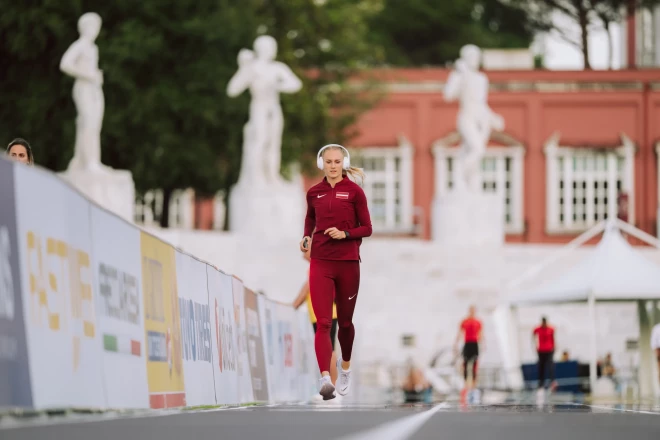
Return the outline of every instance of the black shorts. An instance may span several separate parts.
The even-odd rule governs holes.
[[[332,348],[334,352],[335,349],[335,344],[338,321],[337,319],[333,319],[330,333],[332,344]],[[314,333],[316,333],[316,329],[317,327],[316,323],[311,324],[313,325]]]
[[[477,342],[466,342],[463,348],[462,354],[465,362],[469,362],[477,359],[479,355],[479,348]]]

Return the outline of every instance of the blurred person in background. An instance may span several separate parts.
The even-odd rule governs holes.
[[[655,355],[656,360],[658,368],[659,378],[660,381],[660,323],[654,326],[652,330],[651,339],[651,347]]]
[[[32,150],[29,143],[24,139],[20,138],[16,138],[10,142],[6,150],[7,156],[11,159],[29,165],[34,165],[34,160]]]
[[[315,335],[317,330],[317,319],[312,306],[311,295],[309,287],[309,268],[307,280],[302,287],[298,295],[292,304],[295,309],[297,309],[304,303],[306,303]],[[334,384],[335,386],[338,374],[336,362],[337,358],[336,349],[335,345],[337,328],[338,323],[336,305],[333,301],[332,324],[330,332],[332,344],[332,357],[330,367],[330,375],[333,386]],[[304,254],[305,261],[311,262],[310,254],[311,248],[310,246]]]
[[[566,350],[564,351],[563,352],[560,361],[561,362],[567,362],[570,360],[570,356],[568,351]]]
[[[403,382],[402,387],[404,394],[404,401],[407,403],[415,403],[417,402],[432,403],[432,388],[421,369],[416,366],[411,358],[409,358],[407,364],[408,373]]]
[[[355,334],[353,318],[360,282],[360,256],[359,249],[363,238],[371,236],[372,226],[366,197],[362,188],[351,179],[364,178],[364,172],[350,165],[350,155],[347,149],[337,144],[330,144],[321,148],[317,155],[317,167],[324,172],[325,178],[307,192],[307,210],[303,237],[299,246],[303,253],[311,247],[311,257],[309,282],[312,305],[317,319],[317,330],[315,336],[315,346],[318,364],[321,374],[319,394],[326,400],[336,398],[335,393],[344,396],[349,392],[351,381],[350,362]],[[331,380],[330,371],[332,348],[330,333],[332,324],[333,297],[336,304],[338,323],[338,338],[342,355],[338,362],[338,376],[336,390]]]
[[[534,345],[538,355],[538,389],[537,394],[540,399],[545,395],[546,381],[546,372],[550,381],[550,387],[553,392],[556,387],[554,363],[553,357],[555,348],[554,327],[548,325],[547,318],[542,316],[540,325],[533,330],[532,337]]]
[[[473,305],[469,307],[468,317],[463,320],[460,325],[454,347],[454,351],[456,354],[462,337],[464,341],[462,353],[463,359],[463,373],[465,382],[465,386],[461,392],[461,401],[465,400],[469,393],[475,400],[479,400],[478,391],[476,388],[477,380],[479,349],[479,345],[482,341],[482,324],[480,320],[476,318],[476,307]],[[468,373],[470,364],[472,368],[471,380],[468,380]]]

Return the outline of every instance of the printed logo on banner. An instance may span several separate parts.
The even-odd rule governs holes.
[[[218,342],[218,349],[219,359],[218,361],[220,372],[227,371],[236,371],[237,356],[233,341],[234,341],[233,329],[229,323],[229,319],[226,309],[218,304],[218,300],[215,298],[215,321],[216,339]]]
[[[18,260],[18,252],[14,176],[14,164],[0,159],[0,207],[0,275],[0,407],[32,407],[32,399],[25,327],[23,315],[23,303],[20,287],[21,283]]]
[[[245,289],[245,303],[248,346],[248,354],[251,370],[254,398],[259,401],[267,401],[269,397],[268,394],[268,386],[266,368],[264,354],[263,341],[259,329],[260,324],[257,300],[256,294],[249,289]]]
[[[95,316],[91,280],[91,263],[89,254],[73,247],[63,241],[53,237],[42,237],[30,230],[27,234],[27,254],[29,281],[29,319],[30,325],[56,332],[72,330],[73,355],[71,365],[74,372],[79,368],[81,339],[86,338],[93,340],[95,335]],[[71,321],[67,322],[70,316]]]
[[[105,317],[120,321],[138,328],[141,323],[140,314],[141,310],[139,294],[136,276],[121,271],[107,264],[100,263],[98,271],[99,285],[99,292],[103,306],[101,311]],[[103,332],[103,346],[105,351],[140,357],[142,352],[141,341],[123,334],[112,334]]]
[[[183,360],[201,361],[210,363],[212,362],[211,345],[211,329],[209,309],[208,304],[201,304],[185,298],[180,298],[179,301],[181,313],[181,322],[183,346]]]
[[[291,327],[291,323],[287,322],[280,322],[280,328],[279,349],[282,354],[283,363],[285,367],[293,367],[294,362],[293,357],[293,337]]]
[[[147,369],[150,398],[150,407],[155,408],[164,408],[185,406],[186,402],[183,371],[183,363],[179,305],[176,287],[176,270],[174,249],[161,241],[141,232],[142,270],[146,343],[148,356]]]

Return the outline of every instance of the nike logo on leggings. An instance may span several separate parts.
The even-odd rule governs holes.
[[[347,298],[350,300],[352,300],[354,298],[356,298],[354,297],[358,294],[352,295],[354,296]]]

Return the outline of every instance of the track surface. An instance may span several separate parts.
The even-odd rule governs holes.
[[[5,440],[30,439],[107,440],[147,439],[170,440],[237,439],[242,440],[265,439],[300,439],[329,440],[343,437],[386,440],[420,439],[515,440],[575,439],[586,440],[631,439],[660,439],[660,407],[591,406],[579,404],[547,405],[543,406],[512,404],[466,406],[444,403],[439,405],[303,405],[260,407],[194,412],[182,412],[165,415],[100,420],[99,416],[88,416],[80,421],[40,422],[36,424],[20,423],[10,428],[0,429],[0,439]],[[403,424],[415,432],[400,433]],[[421,423],[411,420],[425,418]]]

